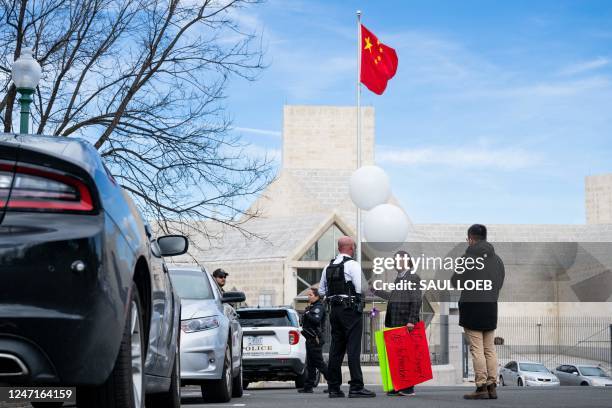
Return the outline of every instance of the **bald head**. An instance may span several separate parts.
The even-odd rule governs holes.
[[[351,237],[347,236],[343,236],[338,239],[338,252],[346,254],[352,257],[354,256],[355,248],[355,242]]]

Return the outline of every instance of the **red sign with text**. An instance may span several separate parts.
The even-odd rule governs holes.
[[[429,351],[424,323],[419,321],[410,333],[405,326],[385,331],[384,335],[387,354],[392,383],[395,390],[401,390],[424,382],[433,378]]]

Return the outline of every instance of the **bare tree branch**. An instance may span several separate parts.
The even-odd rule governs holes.
[[[33,105],[33,120],[39,133],[54,134],[60,137],[82,137],[92,142],[99,150],[115,179],[134,196],[144,215],[166,232],[211,234],[208,222],[215,221],[251,236],[243,225],[259,213],[248,213],[248,202],[271,182],[271,164],[267,157],[251,157],[244,152],[247,146],[229,135],[230,123],[224,102],[226,85],[233,78],[253,80],[264,67],[262,52],[255,33],[245,32],[239,25],[239,14],[260,0],[204,0],[199,2],[170,0],[0,0],[0,47],[8,52],[0,57],[0,114],[5,131],[9,132],[17,115],[14,86],[10,82],[11,65],[24,46],[32,46],[44,72]]]

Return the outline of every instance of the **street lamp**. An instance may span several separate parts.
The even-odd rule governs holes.
[[[29,125],[30,105],[33,100],[32,96],[39,82],[41,75],[41,65],[32,57],[32,48],[23,48],[20,57],[14,63],[12,69],[12,79],[17,89],[21,96],[19,100],[21,106],[20,125],[20,133],[25,134],[29,133]]]

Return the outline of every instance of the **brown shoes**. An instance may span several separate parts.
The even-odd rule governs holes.
[[[489,399],[489,393],[488,389],[486,385],[483,385],[476,388],[476,391],[464,395],[464,399],[470,400]]]
[[[496,387],[496,383],[492,383],[487,385],[487,390],[489,395],[489,399],[497,399]]]

